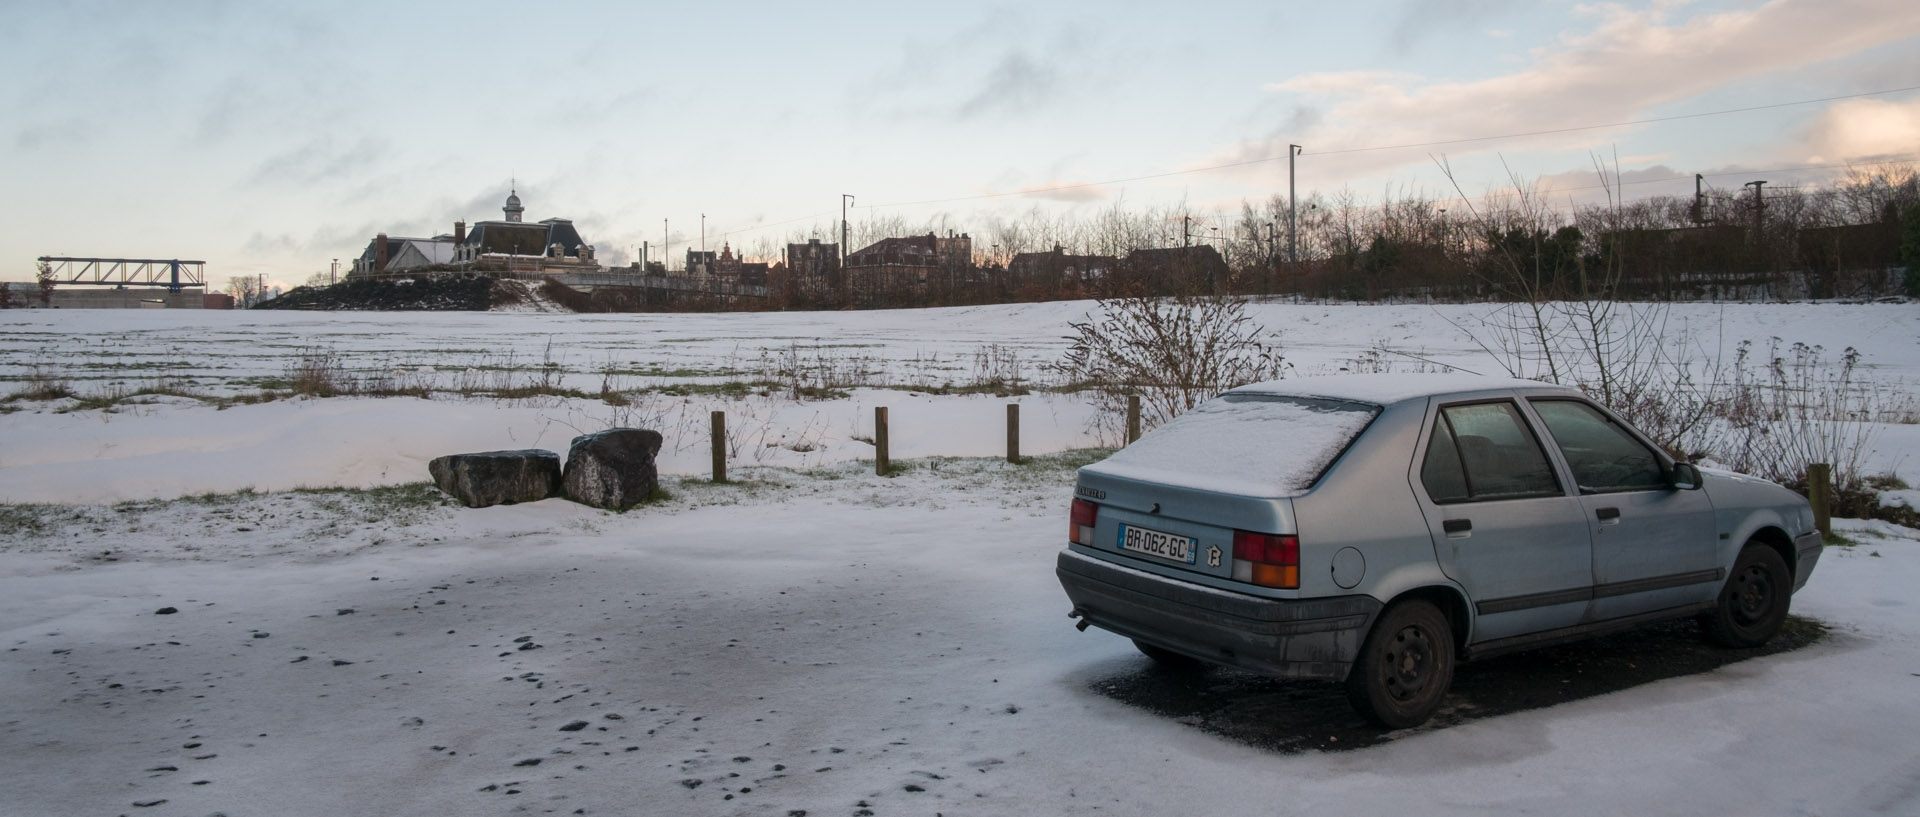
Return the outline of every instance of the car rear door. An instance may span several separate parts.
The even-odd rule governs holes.
[[[1610,415],[1583,399],[1538,397],[1527,400],[1567,465],[1579,491],[1584,523],[1591,532],[1595,598],[1593,616],[1597,621],[1662,610],[1713,599],[1725,574],[1716,565],[1716,524],[1714,511],[1706,491],[1673,489],[1668,481],[1666,460]]]
[[[1515,400],[1503,399],[1439,405],[1431,413],[1411,477],[1442,569],[1466,590],[1476,610],[1476,623],[1470,640],[1478,642],[1579,624],[1588,612],[1593,580],[1591,543],[1579,498],[1569,495]]]

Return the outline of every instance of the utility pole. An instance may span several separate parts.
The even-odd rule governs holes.
[[[840,247],[840,266],[844,270],[849,238],[849,228],[846,211],[849,204],[853,202],[856,197],[852,194],[842,194],[842,223]]]
[[[666,260],[663,264],[663,271],[671,271],[666,268],[670,265],[671,260],[670,255],[670,232],[668,228],[668,219],[663,218],[663,256]]]
[[[1764,227],[1764,207],[1763,186],[1768,183],[1765,179],[1746,183],[1742,186],[1754,187],[1755,194],[1754,241],[1759,240]]]
[[[1705,224],[1705,198],[1703,188],[1704,176],[1700,174],[1695,174],[1696,188],[1694,200],[1690,213],[1692,220],[1697,227]]]
[[[1289,248],[1290,274],[1297,274],[1297,210],[1295,176],[1295,157],[1300,154],[1302,149],[1300,145],[1289,144]]]
[[[1190,247],[1191,243],[1190,241],[1191,235],[1190,230],[1191,216],[1183,216],[1183,248]]]

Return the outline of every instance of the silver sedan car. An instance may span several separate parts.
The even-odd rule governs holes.
[[[1148,656],[1169,664],[1203,660],[1281,677],[1342,681],[1356,710],[1379,724],[1400,729],[1426,721],[1445,697],[1456,662],[1598,635],[1660,620],[1696,616],[1711,639],[1728,646],[1755,646],[1774,637],[1820,556],[1822,541],[1806,499],[1769,481],[1677,462],[1633,428],[1574,389],[1530,381],[1444,375],[1356,375],[1269,382],[1235,389],[1188,412],[1078,475],[1067,546],[1058,556],[1057,573],[1082,629],[1092,625],[1129,638]]]

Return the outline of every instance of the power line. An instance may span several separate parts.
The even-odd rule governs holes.
[[[1920,90],[1920,85],[1703,112],[1589,125],[1414,143],[1371,146],[1305,152],[1301,155],[1332,155],[1430,147],[1532,137],[1726,115],[1894,94]],[[1053,192],[1061,192],[1203,173],[1280,161],[1287,157],[1264,157],[1256,159],[1114,179],[1003,192],[904,202],[888,202],[866,206],[867,210],[974,201]],[[755,225],[728,232],[748,233],[822,217],[818,213],[780,221]],[[1748,173],[1770,173],[1840,168],[1849,165],[1830,165],[1816,167],[1745,171],[1721,174],[1703,174],[1710,177]],[[1668,179],[1627,181],[1621,184],[1647,184]],[[1596,189],[1605,185],[1592,185],[1562,190]]]
[[[1920,90],[1920,85],[1900,88],[1721,110],[1617,122],[1487,136],[1404,144],[1353,148],[1312,152],[1307,155],[1328,155],[1446,145],[1575,132],[1742,113]],[[1267,159],[1261,161],[1277,161],[1277,159]]]
[[[1873,167],[1896,164],[1909,161],[1920,160],[1920,153],[1889,156],[1876,162],[1845,163],[1825,165],[1727,171],[1699,174],[1707,178],[1734,177],[1750,176],[1760,174],[1778,174],[1861,167]],[[1566,187],[1556,187],[1549,191],[1554,193],[1620,187],[1631,185],[1654,184],[1689,180],[1692,174],[1682,174],[1669,177],[1623,181],[1612,184],[1595,184]],[[1466,201],[1462,195],[1444,199],[1444,201]]]
[[[1435,141],[1305,152],[1301,155],[1329,155],[1429,147],[1574,132],[1724,115],[1891,94],[1920,90],[1920,85],[1899,88],[1722,110],[1592,125]],[[1208,172],[1280,161],[1285,156],[1264,158],[1117,179],[997,193],[929,200],[878,204],[873,207],[899,207],[987,199],[1047,192],[1065,191]]]

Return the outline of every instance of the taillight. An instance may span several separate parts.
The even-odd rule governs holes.
[[[1299,541],[1297,536],[1265,534],[1236,530],[1233,536],[1233,578],[1262,586],[1283,589],[1299,589]]]
[[[1097,506],[1090,502],[1077,498],[1071,501],[1069,540],[1075,543],[1092,546],[1094,540],[1094,527],[1097,515]]]

